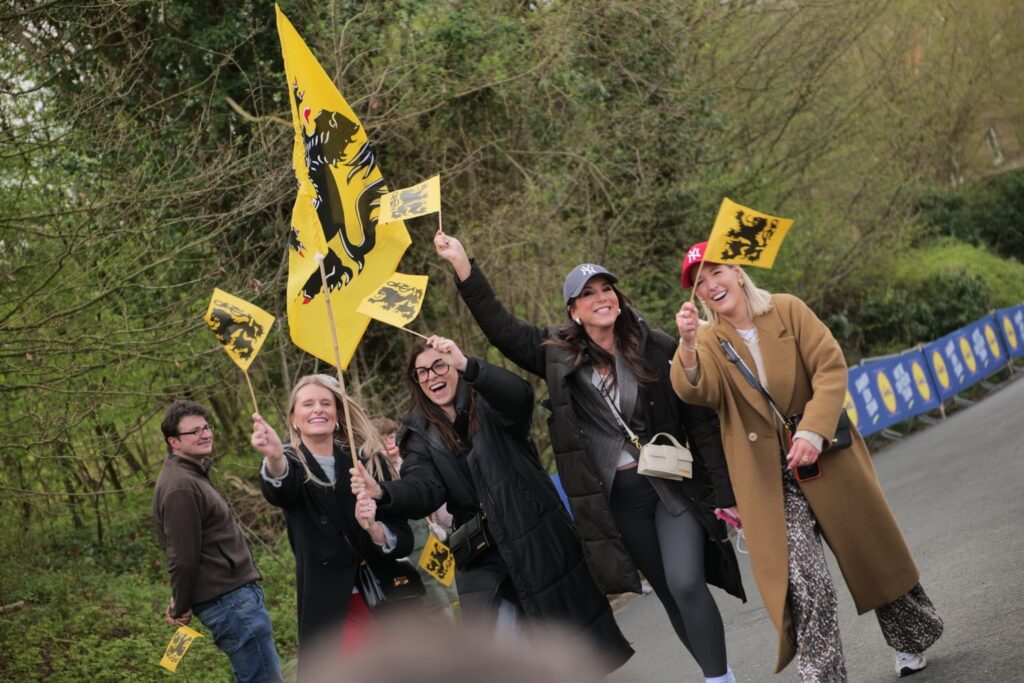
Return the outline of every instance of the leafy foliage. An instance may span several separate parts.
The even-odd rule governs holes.
[[[910,345],[997,304],[1022,300],[1016,266],[958,243],[927,242],[934,229],[1020,258],[1020,175],[1011,173],[949,193],[967,174],[981,114],[992,107],[1021,111],[1024,10],[1020,3],[953,0],[768,3],[751,0],[503,2],[291,2],[281,4],[369,130],[390,186],[399,187],[442,173],[446,230],[463,239],[511,310],[538,325],[562,320],[561,277],[579,261],[599,261],[622,278],[622,286],[655,325],[671,329],[682,249],[704,237],[722,196],[798,220],[774,271],[756,275],[772,288],[799,294],[832,323],[853,357]],[[247,443],[249,403],[242,379],[200,321],[214,285],[265,307],[281,321],[251,372],[264,414],[280,426],[285,394],[297,376],[322,368],[287,342],[285,239],[294,191],[287,93],[270,1],[112,0],[102,3],[6,3],[0,11],[0,156],[0,497],[1,510],[0,604],[25,598],[30,609],[0,617],[4,643],[17,638],[25,647],[0,651],[4,678],[155,678],[150,659],[169,636],[159,620],[166,579],[148,531],[148,493],[164,452],[154,419],[173,398],[190,397],[212,407],[225,489],[260,553],[279,641],[288,650],[294,642],[290,565],[280,519],[253,491],[256,458]],[[417,329],[451,335],[471,351],[498,360],[459,301],[429,242],[437,223],[429,216],[410,223],[413,240],[401,270],[434,276]],[[409,336],[372,324],[349,371],[348,387],[374,412],[400,416],[407,404],[400,378]],[[201,640],[192,677],[224,676],[226,662]],[[535,435],[546,448],[542,414]]]

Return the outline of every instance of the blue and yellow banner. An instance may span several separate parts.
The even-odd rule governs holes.
[[[996,327],[1001,336],[1005,350],[1010,358],[1019,358],[1024,356],[1024,303],[1016,306],[1002,309],[995,311],[993,315]]]
[[[990,314],[935,341],[924,345],[923,349],[941,399],[945,400],[980,381],[1003,367],[1008,359],[995,317]]]
[[[920,350],[913,349],[894,356],[870,361],[849,369],[847,404],[848,413],[862,435],[868,435],[932,409],[939,408],[940,398],[927,367],[925,356]]]

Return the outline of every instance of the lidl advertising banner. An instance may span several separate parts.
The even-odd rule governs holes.
[[[927,362],[923,353],[915,349],[892,357],[871,361],[849,369],[848,387],[846,407],[851,418],[862,435],[868,435],[894,424],[939,407],[940,398],[927,367]]]
[[[994,316],[995,325],[1001,337],[1004,346],[1010,358],[1018,358],[1024,356],[1024,304],[995,311]]]
[[[945,400],[998,370],[1008,361],[993,315],[989,315],[923,347],[941,399]]]

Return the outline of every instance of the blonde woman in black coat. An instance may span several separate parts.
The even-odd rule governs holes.
[[[388,566],[411,551],[414,537],[404,518],[377,519],[374,501],[356,501],[345,476],[352,463],[344,428],[340,424],[344,400],[336,378],[321,374],[302,377],[292,390],[288,407],[290,442],[286,447],[273,429],[258,413],[253,416],[252,444],[264,457],[261,473],[261,488],[266,500],[284,511],[289,539],[295,558],[296,570],[300,671],[303,666],[303,654],[318,637],[340,627],[343,644],[357,641],[374,620],[356,586],[357,567],[363,559],[381,575],[394,573]],[[361,454],[373,453],[367,462],[374,475],[385,480],[394,476],[380,438],[359,405],[348,399],[355,440]]]

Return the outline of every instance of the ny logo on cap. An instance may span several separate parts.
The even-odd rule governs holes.
[[[595,266],[591,264],[585,264],[580,267],[580,273],[584,275],[591,275],[596,274],[597,270]]]
[[[698,247],[692,247],[687,253],[686,257],[688,262],[695,262],[701,258],[701,253]]]

